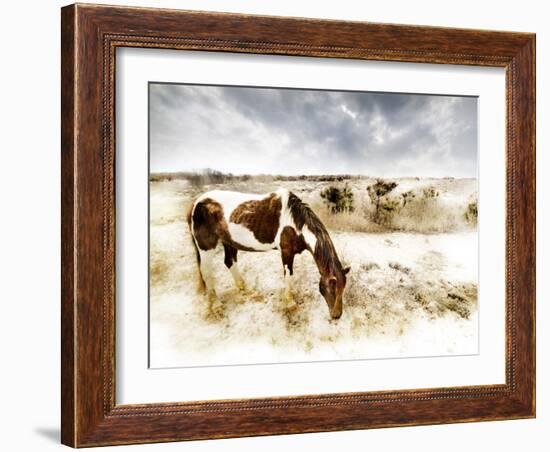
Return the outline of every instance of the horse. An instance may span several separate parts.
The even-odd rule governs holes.
[[[221,242],[224,249],[224,263],[231,273],[238,289],[244,291],[246,286],[237,266],[237,251],[262,252],[270,250],[280,250],[285,284],[283,299],[289,309],[296,306],[293,296],[293,265],[295,255],[307,250],[313,257],[320,275],[319,290],[326,302],[330,316],[334,319],[339,319],[343,311],[343,294],[349,267],[344,268],[339,259],[332,241],[326,228],[312,209],[290,190],[281,189],[262,195],[231,191],[219,190],[209,191],[196,198],[188,211],[187,220],[195,249],[199,272],[199,290],[207,294],[211,313],[219,312],[222,307],[215,290],[215,277],[212,267],[216,249]]]

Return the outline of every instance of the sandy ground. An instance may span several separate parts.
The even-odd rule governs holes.
[[[230,274],[223,264],[223,249],[216,260],[217,290],[224,305],[224,313],[219,319],[209,315],[206,299],[196,293],[197,266],[185,217],[185,207],[193,197],[183,181],[151,183],[151,233],[150,365],[154,368],[350,359],[363,359],[473,354],[478,352],[477,290],[477,232],[475,228],[465,228],[443,233],[390,232],[378,233],[330,231],[342,262],[352,267],[344,297],[344,312],[340,320],[331,320],[324,300],[318,290],[318,273],[311,255],[305,252],[295,258],[297,310],[287,312],[280,300],[283,284],[280,254],[276,251],[261,253],[239,253],[239,266],[250,291],[243,294],[235,288]],[[302,189],[303,198],[317,188]],[[441,196],[453,197],[452,189]]]

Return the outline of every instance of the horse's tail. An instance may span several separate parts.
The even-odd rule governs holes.
[[[195,252],[197,265],[198,283],[197,288],[199,292],[204,293],[206,288],[205,284],[200,268],[201,259],[199,249],[194,235],[193,224],[193,215],[195,204],[195,202],[193,202],[190,207],[187,213],[187,221],[189,228],[191,239]]]

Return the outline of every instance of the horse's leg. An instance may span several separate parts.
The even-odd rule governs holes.
[[[294,300],[293,287],[293,265],[295,254],[300,251],[297,245],[297,235],[294,229],[286,226],[281,233],[280,242],[280,247],[284,273],[285,288],[283,294],[283,301],[288,309],[295,309],[297,305]]]
[[[230,271],[232,275],[236,285],[239,290],[244,291],[245,289],[245,283],[238,269],[237,262],[237,254],[238,250],[232,246],[223,243],[225,253],[224,262],[226,266]]]
[[[208,250],[200,250],[200,271],[206,287],[206,289],[210,311],[215,314],[218,314],[222,307],[222,305],[216,294],[215,285],[215,280],[213,266],[213,259],[215,255],[215,248]]]
[[[193,243],[196,254],[196,258],[198,266],[198,277],[197,292],[201,294],[206,294],[206,287],[204,279],[201,270],[201,255],[198,247],[194,238],[193,239]]]
[[[283,249],[281,253],[283,265],[284,277],[285,286],[283,294],[283,301],[285,304],[287,309],[291,310],[297,307],[296,303],[294,299],[294,293],[293,288],[294,284],[293,267],[293,263],[295,254],[292,252],[288,252]]]

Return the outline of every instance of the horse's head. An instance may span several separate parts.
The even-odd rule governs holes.
[[[342,269],[338,269],[330,272],[326,275],[322,275],[319,284],[319,289],[325,300],[329,309],[330,314],[333,319],[338,319],[341,317],[343,310],[343,294],[346,283],[346,275],[350,270],[350,266]]]

